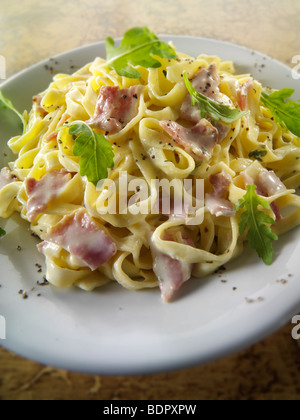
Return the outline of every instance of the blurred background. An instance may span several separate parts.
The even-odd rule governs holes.
[[[6,58],[6,78],[42,60],[68,50],[102,40],[108,36],[121,37],[126,30],[134,26],[147,26],[157,34],[174,34],[206,37],[236,43],[267,54],[292,67],[292,58],[300,53],[299,29],[300,25],[300,0],[108,0],[53,0],[49,1],[33,0],[1,0],[0,27],[0,55]],[[175,372],[131,377],[108,377],[79,374],[40,365],[0,348],[0,399],[144,399],[150,400],[161,399],[300,399],[300,354],[299,343],[291,338],[292,325],[289,324],[267,339],[241,352],[209,364]]]
[[[292,56],[299,53],[300,46],[299,38],[300,4],[298,0],[183,0],[108,0],[53,0],[49,1],[31,0],[22,0],[22,8],[18,0],[1,0],[0,31],[0,50],[7,60],[7,70],[8,76],[34,63],[61,52],[104,39],[108,36],[119,37],[128,29],[134,26],[146,25],[156,34],[174,34],[199,36],[224,40],[243,45],[261,51],[290,65]]]

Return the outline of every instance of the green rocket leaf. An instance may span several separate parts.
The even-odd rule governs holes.
[[[75,144],[73,150],[73,154],[80,157],[79,166],[80,164],[80,174],[87,177],[89,181],[96,185],[98,181],[107,178],[108,174],[108,168],[112,168],[114,164],[114,155],[112,147],[110,143],[106,137],[92,129],[89,125],[81,121],[74,121],[63,126],[69,128],[69,134],[75,136]]]
[[[255,193],[256,185],[247,185],[247,191],[243,198],[239,200],[235,208],[236,211],[244,209],[244,212],[242,213],[239,227],[239,231],[241,235],[248,229],[247,236],[250,248],[256,251],[259,256],[263,260],[266,265],[270,265],[272,263],[273,259],[274,250],[271,242],[278,239],[277,235],[271,229],[270,225],[274,224],[274,220],[267,214],[263,211],[258,209],[258,205],[266,209],[270,209],[270,205],[266,200]]]
[[[161,64],[154,56],[171,59],[177,56],[176,55],[175,51],[166,43],[162,41],[146,27],[135,27],[126,32],[119,47],[116,48],[114,40],[109,36],[106,40],[106,50],[107,66],[115,70],[120,76],[124,76],[128,78],[140,78],[141,76],[138,70],[133,67],[136,66],[141,66],[147,68],[157,68],[161,67]]]

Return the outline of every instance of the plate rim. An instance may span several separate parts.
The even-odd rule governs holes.
[[[236,47],[246,52],[250,52],[261,57],[272,61],[278,65],[286,69],[292,70],[292,68],[278,59],[271,56],[256,49],[244,46],[243,44],[231,42],[231,41],[199,36],[162,33],[158,35],[162,40],[171,38],[170,41],[175,38],[180,39],[191,39],[195,40],[204,41],[226,45],[230,47],[236,48]],[[78,46],[50,56],[32,64],[29,66],[18,71],[2,81],[0,79],[0,89],[7,84],[11,82],[16,78],[20,77],[22,74],[44,65],[46,64],[51,60],[57,60],[61,57],[66,55],[75,53],[84,50],[95,47],[98,45],[105,45],[105,39],[93,42]],[[121,36],[113,39],[116,43],[116,44],[120,43],[122,39]]]

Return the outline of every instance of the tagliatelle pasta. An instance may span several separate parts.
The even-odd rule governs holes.
[[[206,276],[241,254],[247,237],[239,232],[240,213],[234,208],[244,195],[249,184],[257,184],[257,191],[271,206],[266,212],[276,220],[271,229],[277,234],[282,234],[300,224],[300,197],[295,193],[300,184],[300,139],[275,121],[270,111],[260,102],[261,93],[265,88],[249,74],[235,74],[234,63],[221,61],[220,57],[201,55],[197,59],[177,51],[176,58],[158,58],[161,67],[148,69],[138,66],[141,77],[137,79],[122,77],[109,67],[104,59],[98,58],[72,74],[57,74],[47,89],[35,96],[25,132],[9,140],[8,145],[16,155],[16,160],[0,173],[0,216],[6,218],[17,212],[30,223],[31,230],[42,240],[39,249],[45,256],[48,282],[60,287],[77,286],[88,291],[114,280],[125,288],[135,290],[160,286],[164,300],[170,300],[175,290],[189,278]],[[66,124],[79,121],[87,122],[95,131],[104,135],[110,142],[114,155],[114,166],[108,169],[108,177],[96,185],[81,174],[80,157],[73,153],[76,137],[70,134]],[[185,73],[198,90],[218,103],[244,111],[243,116],[230,123],[218,122],[201,116],[197,105],[193,106],[183,77]],[[181,198],[185,180],[202,180],[204,206],[197,209],[198,223],[191,222],[188,212],[176,212],[175,203]],[[160,189],[162,179],[172,183],[169,211],[164,211],[161,206],[162,196]],[[193,203],[197,200],[194,186],[190,191]]]

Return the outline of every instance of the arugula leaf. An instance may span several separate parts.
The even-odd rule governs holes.
[[[79,163],[80,167],[80,174],[87,177],[89,181],[96,185],[98,181],[107,178],[108,174],[108,168],[112,168],[114,164],[114,155],[112,147],[110,143],[106,137],[92,129],[89,125],[81,121],[74,121],[63,126],[65,127],[69,127],[69,135],[77,136],[75,139],[75,144],[73,150],[73,154],[80,157]]]
[[[146,27],[135,27],[126,32],[119,47],[115,49],[115,41],[110,37],[106,38],[105,44],[106,46],[107,67],[114,69],[120,76],[136,79],[141,77],[141,73],[132,66],[141,66],[147,68],[157,68],[161,67],[161,63],[152,56],[155,55],[164,58],[172,59],[176,56],[175,52],[169,45],[162,41]]]
[[[7,235],[6,234],[5,230],[3,230],[0,226],[0,238],[3,236]]]
[[[245,210],[241,215],[239,230],[240,235],[242,235],[248,227],[247,237],[250,248],[256,251],[259,256],[263,260],[266,265],[272,264],[274,251],[272,244],[272,240],[278,240],[278,236],[271,230],[270,224],[274,224],[274,220],[267,214],[265,212],[258,209],[259,204],[266,209],[270,209],[269,203],[264,199],[255,193],[257,186],[255,185],[247,185],[247,191],[243,198],[241,198],[235,207],[236,212],[237,211],[245,208]]]
[[[242,112],[238,109],[234,108],[230,108],[229,106],[221,104],[207,97],[201,93],[196,90],[188,79],[186,72],[183,73],[185,84],[190,94],[192,106],[198,105],[200,112],[201,118],[205,118],[208,114],[212,119],[214,124],[218,124],[220,120],[226,123],[231,123],[241,118],[249,112],[247,111]]]
[[[21,119],[23,127],[23,133],[25,132],[27,125],[27,121],[24,116],[20,113],[18,111],[14,106],[11,101],[7,98],[5,98],[1,90],[0,91],[0,107],[4,109],[8,109],[12,111]]]
[[[271,112],[276,122],[282,127],[287,129],[291,132],[298,137],[300,137],[300,99],[297,101],[290,100],[286,102],[287,99],[290,98],[295,91],[294,89],[284,88],[286,89],[279,90],[269,94],[266,92],[262,92],[260,100]]]

